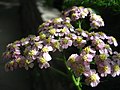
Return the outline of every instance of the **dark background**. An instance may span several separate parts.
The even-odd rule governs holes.
[[[40,10],[37,7],[36,2],[41,2],[41,0],[37,0],[38,1],[32,0],[0,0],[0,54],[2,57],[2,54],[5,50],[6,45],[10,43],[20,39],[29,35],[30,34],[37,34],[37,29],[38,27],[43,21]],[[6,72],[4,71],[4,67],[5,63],[9,60],[4,60],[1,56],[0,59],[0,90],[66,90],[66,89],[70,90],[74,90],[74,88],[70,80],[67,79],[67,78],[60,75],[59,75],[50,69],[42,70],[40,70],[37,66],[34,68],[30,70],[26,71],[23,69],[18,69],[12,72]],[[118,11],[113,10],[112,8],[99,6],[94,6],[91,4],[88,5],[98,11],[100,15],[101,15],[105,22],[105,27],[101,29],[103,31],[110,35],[114,36],[117,40],[119,45],[120,45],[120,12]],[[120,77],[111,78],[111,76],[108,76],[107,78],[100,80],[102,81],[97,87],[93,88],[89,87],[90,86],[83,85],[83,90],[120,90]],[[44,4],[45,6],[55,8],[59,10],[57,11],[61,11],[64,7],[65,9],[64,5],[63,0],[45,0],[46,1]],[[64,71],[64,67],[61,62],[55,62],[54,66],[62,70],[63,69]],[[120,51],[120,47],[116,47],[118,48],[114,48],[114,50]]]

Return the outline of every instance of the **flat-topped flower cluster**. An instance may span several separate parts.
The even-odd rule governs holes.
[[[101,16],[95,14],[90,8],[78,7],[75,6],[70,9],[65,11],[64,11],[61,17],[56,18],[49,20],[45,22],[41,25],[39,27],[38,34],[40,35],[30,35],[27,37],[9,44],[8,45],[4,54],[4,57],[11,60],[4,66],[7,71],[16,69],[18,67],[23,67],[27,70],[33,67],[34,65],[34,61],[38,61],[40,69],[50,67],[49,61],[53,59],[52,58],[49,52],[51,52],[55,53],[56,50],[61,52],[65,49],[67,49],[70,47],[76,47],[76,48],[81,51],[78,53],[74,53],[70,56],[66,62],[66,64],[73,72],[78,78],[80,75],[84,75],[86,77],[85,82],[93,87],[97,86],[100,81],[100,76],[105,77],[109,74],[113,76],[113,77],[118,76],[120,75],[120,53],[113,51],[112,50],[111,45],[116,46],[114,47],[118,46],[116,39],[112,36],[107,36],[105,33],[101,32],[97,32],[84,30],[80,27],[74,27],[73,23],[77,22],[78,21],[84,20],[85,17],[89,18],[90,23],[90,27],[93,29],[97,29],[102,26],[104,26],[104,22]],[[96,68],[91,67],[96,65]]]

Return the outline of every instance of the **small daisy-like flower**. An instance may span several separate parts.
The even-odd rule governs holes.
[[[72,40],[70,38],[66,37],[64,39],[63,37],[60,41],[61,46],[63,49],[67,49],[69,47],[67,46],[72,46]]]
[[[112,74],[111,72],[112,77],[119,76],[120,74],[120,66],[118,64],[114,64],[112,67]]]
[[[41,52],[45,53],[53,50],[54,49],[50,46],[47,46],[47,45],[43,47],[41,51]]]
[[[88,46],[84,48],[81,53],[84,54],[90,54],[94,56],[96,52],[97,51],[93,50],[90,46]]]
[[[43,41],[39,41],[34,43],[34,47],[38,49],[42,49],[43,45]]]
[[[105,54],[101,54],[100,53],[99,58],[101,61],[104,61],[109,57]]]
[[[113,36],[109,36],[111,37],[108,37],[108,43],[110,44],[114,44],[114,46],[118,46],[118,44],[116,40]]]
[[[35,50],[30,50],[28,53],[29,56],[32,56],[37,55],[38,51],[34,49]]]
[[[68,59],[67,61],[67,65],[72,68],[73,66],[74,68],[74,64],[79,60],[79,55],[77,54],[72,54]]]
[[[86,62],[92,62],[93,60],[93,58],[94,56],[90,54],[86,54],[84,55],[80,55],[83,61]]]
[[[91,70],[87,73],[89,74],[85,74],[86,77],[85,81],[89,86],[89,84],[93,87],[97,86],[100,82],[100,78],[98,74],[97,74],[95,70]]]
[[[105,46],[105,44],[103,40],[96,38],[98,39],[94,38],[92,41],[92,45],[97,47],[95,48],[97,49],[100,50],[98,49],[103,49]]]
[[[59,40],[52,39],[51,41],[51,45],[53,48],[53,52],[57,50],[56,49],[60,50],[60,44]]]
[[[25,60],[25,62],[24,66],[27,71],[29,68],[33,68],[34,64],[30,61],[29,60]]]
[[[39,57],[38,60],[39,66],[41,69],[50,67],[50,66],[47,60],[43,57]]]
[[[86,40],[82,40],[84,39],[80,36],[79,36],[74,40],[73,45],[77,47],[84,47],[86,43]]]
[[[99,63],[99,65],[97,65],[98,69],[99,74],[100,72],[101,77],[105,77],[109,74],[111,74],[111,67],[109,63],[110,62],[104,61],[103,63]]]

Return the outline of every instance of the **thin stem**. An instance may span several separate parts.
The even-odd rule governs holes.
[[[78,22],[79,26],[80,29],[81,27],[81,23],[83,22],[79,20]]]
[[[88,32],[89,30],[89,33],[92,29],[93,28],[89,28]]]
[[[51,69],[60,74],[66,77],[68,76],[63,72],[53,67],[50,67]]]
[[[69,67],[68,67],[66,62],[66,58],[63,52],[63,56],[64,62],[65,64],[69,74],[72,80],[74,85],[76,86],[77,90],[83,90],[81,88],[80,77],[76,78]]]

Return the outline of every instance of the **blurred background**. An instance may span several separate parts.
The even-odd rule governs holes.
[[[21,39],[22,37],[26,37],[30,34],[37,34],[37,30],[39,25],[45,21],[52,18],[57,17],[59,16],[61,11],[75,5],[93,8],[98,14],[100,14],[105,22],[105,27],[101,28],[100,30],[106,33],[106,34],[114,36],[117,40],[119,45],[120,45],[120,0],[0,0],[0,54],[2,57],[2,53],[5,51],[6,45],[17,40]],[[27,71],[23,69],[18,69],[12,72],[5,72],[4,67],[5,63],[9,60],[6,60],[1,57],[0,58],[0,90],[67,90],[75,90],[70,80],[66,77],[62,76],[48,68],[48,69],[44,70],[40,70],[37,66]],[[120,90],[120,77],[112,78],[109,76],[105,79],[103,78],[101,83],[96,87],[94,88],[88,87],[90,86],[83,85],[83,90]],[[52,63],[51,61],[51,64],[57,68],[63,70],[64,72],[64,67],[61,62],[56,62]],[[120,52],[120,46],[116,48],[113,49]]]

